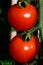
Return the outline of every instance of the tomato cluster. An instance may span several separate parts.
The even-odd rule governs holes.
[[[35,7],[33,5],[29,4],[25,7],[24,8],[20,8],[17,4],[12,6],[11,6],[8,12],[8,18],[10,25],[18,31],[24,31],[29,30],[33,27],[34,27],[37,21],[38,15],[37,11]],[[32,36],[32,38],[30,40],[26,41],[24,41],[21,37],[17,35],[18,36],[16,36],[10,41],[9,48],[10,56],[11,54],[12,58],[18,62],[25,63],[29,61],[30,61],[35,58],[36,54],[38,53],[39,47],[39,42],[37,38],[38,37]]]

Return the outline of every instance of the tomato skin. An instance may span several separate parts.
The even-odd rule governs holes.
[[[15,5],[11,6],[8,12],[8,18],[10,25],[14,28],[19,31],[24,31],[30,29],[36,24],[38,16],[36,8],[32,5],[30,4],[26,5],[28,6],[24,8],[20,8],[16,3]]]
[[[15,36],[11,41],[9,45],[9,52],[13,59],[17,61],[17,62],[24,63],[25,63],[32,60],[33,59],[34,59],[39,50],[39,43],[38,39],[34,36],[32,36],[31,40],[27,41],[25,41],[21,38],[19,36]]]

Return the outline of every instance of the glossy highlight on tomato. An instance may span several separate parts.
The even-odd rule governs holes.
[[[9,48],[9,52],[12,58],[16,61],[21,63],[25,63],[32,60],[33,59],[34,59],[39,50],[39,43],[38,39],[34,36],[32,36],[32,38],[28,41],[24,41],[20,36],[16,36],[10,41]]]
[[[31,29],[36,23],[37,21],[38,16],[36,8],[31,4],[29,4],[25,7],[24,8],[20,8],[16,3],[15,5],[11,6],[8,11],[8,20],[10,25],[14,28],[19,31],[23,31]]]

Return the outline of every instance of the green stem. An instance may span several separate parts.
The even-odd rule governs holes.
[[[26,41],[28,37],[29,41],[30,40],[33,33],[34,32],[39,29],[40,29],[39,22],[38,25],[29,30],[23,32],[19,34],[21,36],[26,35],[25,38]]]
[[[27,31],[27,35],[26,35],[25,39],[26,41],[28,37],[30,41],[31,38],[33,33],[34,32],[39,29],[40,29],[39,26],[39,25],[36,26],[32,28],[32,29]]]
[[[11,31],[15,31],[16,30],[12,27],[11,26]]]
[[[40,29],[39,22],[38,25],[27,31],[28,33],[33,34],[33,32],[34,32],[39,29]]]
[[[25,0],[29,3],[33,0]]]
[[[26,36],[25,37],[26,42],[27,41],[31,39],[32,37],[33,36],[29,33],[28,32]]]
[[[23,8],[27,6],[28,2],[25,1],[21,2],[22,1],[18,2],[18,6],[21,8]]]
[[[26,7],[31,1],[32,0],[21,0],[19,1],[18,2],[18,6],[22,8]]]
[[[40,21],[39,19],[40,26],[41,34],[41,38],[43,41],[43,0],[39,0],[40,6],[39,10],[40,16]]]
[[[28,38],[30,40],[34,31],[35,32],[37,30],[40,29],[39,24],[38,25],[27,31],[25,31],[19,34],[21,36],[25,35],[25,40],[27,41]],[[26,34],[26,35],[25,34]]]

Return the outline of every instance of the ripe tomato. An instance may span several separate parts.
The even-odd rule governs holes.
[[[33,5],[29,4],[24,8],[20,8],[17,4],[12,6],[11,6],[8,12],[8,18],[10,25],[14,28],[19,31],[23,31],[31,29],[36,23],[37,21],[38,16],[37,11],[35,7]]]
[[[9,45],[9,52],[13,59],[17,61],[18,62],[25,63],[29,61],[30,61],[35,58],[35,57],[38,52],[39,48],[39,43],[38,39],[34,36],[32,36],[31,40],[27,41],[24,41],[21,37],[17,36],[15,36],[11,41]]]

